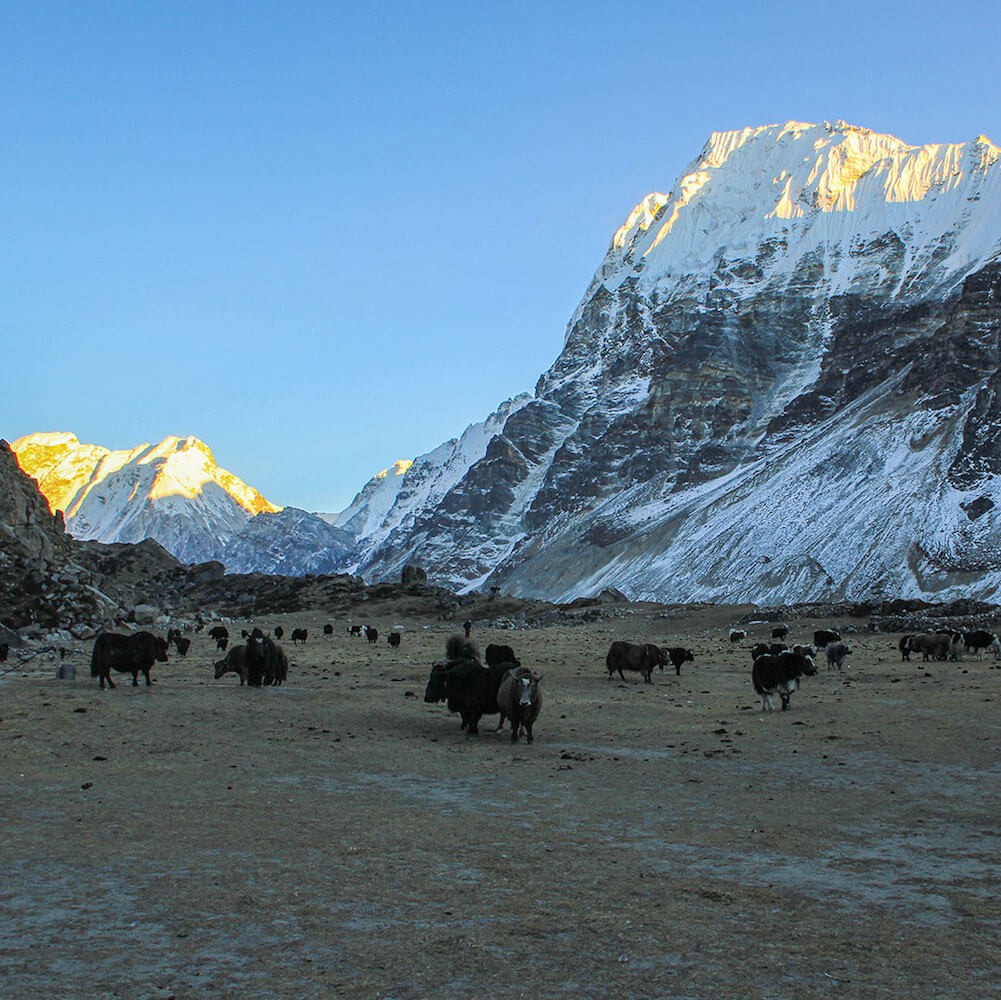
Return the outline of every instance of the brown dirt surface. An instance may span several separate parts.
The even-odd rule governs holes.
[[[213,680],[214,642],[198,633],[187,657],[154,667],[154,686],[100,691],[88,671],[91,642],[69,649],[77,680],[56,680],[53,660],[12,658],[0,683],[0,992],[4,997],[503,998],[980,998],[1001,996],[998,956],[999,707],[1001,672],[993,661],[901,663],[895,636],[865,631],[863,622],[794,621],[790,641],[809,641],[815,626],[839,625],[854,649],[842,674],[821,666],[793,697],[791,711],[763,714],[750,686],[749,643],[770,634],[771,624],[745,624],[745,609],[629,607],[581,624],[503,629],[474,620],[474,641],[507,643],[544,677],[545,701],[531,747],[494,730],[496,716],[484,718],[480,737],[467,739],[445,706],[422,701],[427,676],[456,623],[414,617],[388,604],[357,611],[381,631],[377,644],[347,637],[348,619],[309,611],[257,623],[285,626],[291,676],[283,688],[245,689],[233,674]],[[690,646],[696,661],[644,685],[638,675],[609,679],[603,657],[614,638]],[[731,624],[748,628],[748,641],[733,647],[725,636]],[[384,638],[393,625],[403,626],[402,646],[390,649]],[[305,646],[287,641],[294,625],[310,630]]]

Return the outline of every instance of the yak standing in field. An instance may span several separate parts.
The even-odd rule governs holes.
[[[264,635],[259,628],[254,628],[246,645],[247,683],[251,686],[282,685],[287,678],[288,668],[287,658],[281,646],[269,637]]]
[[[209,630],[209,634],[216,642],[218,650],[225,651],[229,640],[229,630],[224,626],[220,625],[216,625]]]
[[[839,631],[831,629],[819,629],[814,632],[813,641],[813,645],[818,649],[826,647],[830,643],[836,642],[842,639]]]
[[[229,648],[225,657],[214,664],[214,679],[219,679],[229,672],[236,673],[239,677],[241,686],[246,683],[248,675],[246,652],[246,645],[238,645]]]
[[[501,714],[502,723],[505,716],[511,720],[511,742],[518,742],[520,729],[524,730],[527,744],[533,743],[533,725],[538,717],[542,705],[541,676],[536,674],[528,667],[518,667],[507,670],[500,684],[497,694],[497,704]]]
[[[967,652],[974,652],[977,656],[978,660],[982,660],[986,650],[992,650],[996,658],[1001,652],[1001,643],[995,633],[982,629],[973,630],[962,634],[962,642]]]
[[[144,631],[133,634],[101,633],[95,641],[91,663],[91,676],[100,678],[100,688],[105,689],[105,682],[110,690],[116,687],[111,677],[111,670],[121,673],[132,673],[134,686],[138,686],[138,674],[142,671],[147,686],[151,686],[150,671],[154,662],[168,662],[168,645],[166,639]]]
[[[768,653],[758,656],[754,661],[752,669],[752,681],[755,692],[761,697],[762,711],[774,711],[772,697],[776,692],[780,695],[783,712],[789,708],[791,694],[798,689],[801,675],[813,676],[817,671],[812,658],[788,651],[776,654]]]
[[[656,667],[664,668],[666,661],[663,651],[653,643],[635,644],[620,640],[612,643],[606,657],[606,666],[610,679],[617,672],[624,681],[624,670],[639,672],[646,683],[651,683],[652,670]]]
[[[829,643],[826,648],[826,656],[829,669],[833,667],[840,671],[843,667],[845,658],[852,654],[852,648],[848,643],[840,642]]]
[[[481,663],[478,650],[474,643],[462,636],[455,635],[446,640],[446,662],[436,662],[432,666],[424,696],[425,703],[446,702],[449,711],[460,715],[467,737],[479,735],[478,722],[484,714],[500,713],[499,730],[507,717],[502,708],[498,706],[497,695],[503,677],[515,664],[507,663],[485,666]]]
[[[179,630],[172,628],[168,630],[167,640],[168,646],[172,644],[183,659],[186,656],[191,644],[191,640],[183,636]]]
[[[680,676],[681,667],[684,662],[694,662],[694,655],[692,650],[681,647],[670,647],[665,651],[676,671],[676,675]]]

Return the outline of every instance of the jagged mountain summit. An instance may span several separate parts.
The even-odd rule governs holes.
[[[35,478],[52,511],[63,511],[67,530],[75,539],[127,544],[153,538],[178,559],[189,564],[220,560],[230,572],[293,575],[336,573],[346,561],[354,540],[319,516],[291,507],[281,508],[264,498],[260,492],[218,465],[210,449],[197,438],[169,436],[156,445],[144,444],[129,450],[112,451],[100,446],[81,443],[73,433],[32,433],[12,443],[20,467]]]
[[[395,577],[405,562],[420,562],[437,582],[470,589],[492,583],[519,594],[563,600],[614,586],[634,598],[774,603],[835,598],[993,596],[1001,582],[999,332],[1001,328],[1001,170],[998,149],[986,139],[920,147],[843,123],[790,123],[714,134],[667,194],[648,194],[620,228],[569,325],[562,352],[530,396],[507,402],[472,433],[476,446],[457,451],[457,441],[415,461],[396,484],[387,512],[369,518],[364,490],[339,524],[357,535],[355,571],[373,579]]]
[[[11,445],[22,468],[37,480],[52,509],[63,510],[68,531],[77,539],[133,543],[152,537],[178,558],[188,563],[220,558],[228,542],[243,529],[250,518],[262,512],[275,513],[280,509],[231,473],[218,467],[210,449],[195,437],[168,437],[156,445],[144,444],[130,450],[113,451],[94,445],[83,444],[71,433],[37,433],[19,439]]]
[[[36,479],[52,510],[63,510],[67,529],[76,539],[133,543],[152,537],[183,563],[222,561],[230,572],[264,572],[289,575],[336,572],[350,545],[352,539],[317,516],[291,508],[280,509],[232,473],[218,466],[210,449],[196,437],[168,437],[155,446],[144,444],[129,450],[114,451],[80,442],[72,433],[36,433],[15,441],[12,447],[23,470]]]

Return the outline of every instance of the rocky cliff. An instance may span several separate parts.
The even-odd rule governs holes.
[[[152,600],[160,606],[187,586],[191,573],[151,539],[134,546],[79,543],[66,533],[61,512],[52,514],[34,479],[24,473],[6,440],[0,443],[0,622],[12,630],[34,624],[44,629],[69,629],[80,636],[89,635],[98,624],[125,620],[137,604]]]

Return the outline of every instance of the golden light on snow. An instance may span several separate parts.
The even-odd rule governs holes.
[[[391,474],[395,476],[404,475],[413,464],[413,460],[397,460],[392,467],[383,470],[376,474],[373,478],[380,480],[387,478]]]
[[[12,446],[21,468],[38,481],[40,489],[52,511],[61,510],[70,518],[79,510],[89,493],[96,488],[107,488],[115,474],[127,467],[131,467],[128,501],[141,497],[148,486],[148,496],[155,501],[174,496],[193,500],[212,485],[226,493],[250,514],[282,510],[233,474],[217,466],[210,450],[196,438],[169,437],[155,446],[144,444],[130,450],[113,452],[98,446],[81,444],[74,435],[66,433],[39,433],[17,440]]]
[[[613,238],[613,248],[628,251],[632,248],[647,258],[671,242],[673,254],[701,266],[700,254],[716,240],[736,245],[744,236],[756,240],[761,219],[804,220],[804,224],[842,226],[843,222],[819,223],[825,215],[858,213],[862,205],[879,225],[880,206],[922,202],[970,185],[998,161],[1001,151],[983,135],[968,143],[911,146],[897,138],[839,121],[813,124],[799,122],[713,133],[697,159],[692,162],[668,195],[651,193],[635,207]],[[944,214],[933,203],[927,215]]]
[[[154,500],[161,499],[172,496],[178,496],[188,499],[192,499],[203,493],[203,488],[208,479],[200,483],[187,482],[183,483],[159,476],[155,479],[149,494],[150,498]]]

